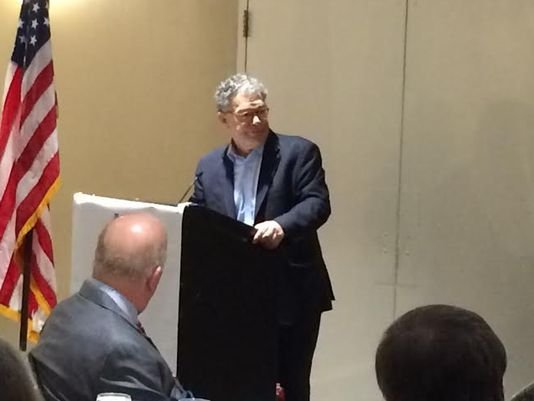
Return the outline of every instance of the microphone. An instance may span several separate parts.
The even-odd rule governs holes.
[[[182,203],[193,188],[196,183],[201,176],[203,172],[199,172],[201,173],[198,173],[190,184],[185,191],[180,199],[179,198],[178,204]]]

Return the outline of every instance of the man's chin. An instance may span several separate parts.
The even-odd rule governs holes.
[[[267,136],[269,131],[267,130],[252,130],[254,131],[249,131],[248,135],[251,139],[252,138],[260,140],[264,140]]]

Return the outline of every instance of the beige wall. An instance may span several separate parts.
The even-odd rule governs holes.
[[[508,397],[534,379],[534,238],[534,54],[532,50],[534,35],[534,2],[528,0],[414,1],[410,0],[407,40],[406,78],[402,180],[399,269],[398,273],[397,314],[402,313],[416,305],[430,303],[452,303],[472,309],[484,316],[502,339],[508,352],[508,365],[504,388]]]
[[[324,315],[312,376],[312,400],[381,400],[374,373],[374,355],[380,336],[391,320],[417,305],[433,303],[456,304],[476,311],[485,317],[505,343],[509,358],[505,384],[507,397],[534,379],[534,183],[534,63],[533,40],[534,2],[530,0],[339,0],[328,2],[321,0],[241,0],[241,6],[250,5],[252,27],[248,45],[247,71],[262,78],[270,89],[271,122],[274,130],[305,135],[321,145],[331,194],[332,218],[319,232],[337,298],[333,311]],[[239,66],[243,66],[244,43],[239,44]]]
[[[374,377],[374,352],[381,333],[394,314],[394,279],[396,228],[396,210],[398,198],[399,138],[401,128],[404,7],[399,0],[337,0],[333,2],[318,0],[285,1],[281,0],[250,0],[252,19],[251,36],[248,41],[248,71],[264,80],[269,89],[270,120],[274,129],[280,132],[303,135],[317,143],[321,147],[331,199],[332,214],[328,222],[319,231],[322,246],[336,296],[333,311],[324,314],[312,374],[312,400],[375,400],[380,399]],[[271,40],[275,36],[284,37],[284,41]]]
[[[190,183],[198,157],[223,140],[217,129],[211,94],[218,81],[235,71],[237,15],[237,0],[51,0],[52,39],[60,117],[58,125],[60,146],[62,186],[52,205],[54,249],[56,259],[59,297],[63,299],[68,293],[70,269],[71,202],[73,192],[80,191],[114,197],[137,198],[159,202],[176,202]],[[13,0],[0,0],[0,73],[2,81],[13,44],[20,2]],[[15,343],[18,335],[16,323],[0,317],[0,336]]]

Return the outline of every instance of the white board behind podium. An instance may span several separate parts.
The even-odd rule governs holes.
[[[159,218],[166,227],[168,235],[167,261],[163,275],[157,290],[146,310],[141,314],[140,319],[147,333],[155,343],[175,375],[176,373],[178,314],[181,244],[182,221],[183,211],[187,204],[181,204],[176,207],[172,206],[102,197],[80,193],[76,193],[73,197],[72,267],[70,293],[76,293],[85,279],[90,278],[92,271],[92,264],[98,236],[105,224],[117,214],[125,214],[135,212],[148,212]]]

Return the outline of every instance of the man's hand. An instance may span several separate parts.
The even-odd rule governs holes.
[[[254,244],[259,244],[267,249],[272,250],[277,248],[284,237],[284,232],[281,226],[274,220],[270,220],[258,224],[253,227],[257,230],[254,236],[253,241]]]

